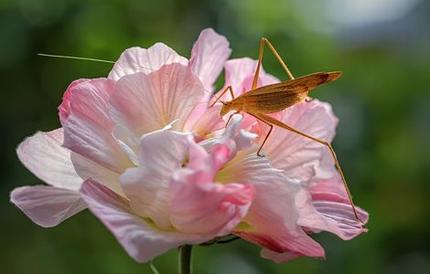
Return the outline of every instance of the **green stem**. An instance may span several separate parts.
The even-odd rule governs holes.
[[[184,245],[179,248],[179,266],[178,264],[179,270],[179,274],[190,274],[192,273],[191,266],[191,259],[192,245]]]

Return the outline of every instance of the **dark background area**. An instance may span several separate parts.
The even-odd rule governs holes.
[[[261,36],[268,37],[286,60],[296,76],[322,70],[341,70],[345,74],[336,83],[319,89],[313,95],[332,104],[340,122],[334,144],[347,175],[356,202],[370,213],[369,232],[347,243],[325,232],[315,237],[326,247],[326,261],[304,258],[280,265],[259,258],[259,247],[239,241],[226,245],[195,248],[194,261],[195,273],[304,273],[393,273],[430,273],[430,208],[429,204],[430,108],[429,76],[430,72],[430,2],[422,0],[347,0],[308,1],[292,0],[263,1],[215,0],[175,1],[111,0],[107,1],[49,0],[0,0],[0,70],[1,84],[0,117],[1,140],[0,193],[0,261],[2,273],[151,273],[148,265],[137,264],[129,257],[103,225],[86,211],[55,228],[44,229],[34,224],[8,202],[10,191],[17,186],[42,183],[22,166],[16,156],[15,149],[23,139],[39,130],[47,131],[59,127],[57,109],[66,86],[75,79],[106,76],[112,65],[106,64],[39,57],[37,53],[63,54],[116,60],[125,48],[133,46],[148,47],[158,41],[164,42],[188,58],[193,43],[203,28],[212,27],[229,39],[235,57],[257,57],[258,41]],[[161,273],[176,273],[176,251],[174,250],[153,261]],[[274,58],[266,54],[265,69],[281,78],[286,78]]]

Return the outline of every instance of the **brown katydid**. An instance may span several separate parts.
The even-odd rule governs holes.
[[[293,75],[281,57],[268,39],[264,37],[260,40],[258,61],[253,80],[251,89],[235,99],[232,86],[227,86],[210,106],[212,106],[229,90],[232,100],[227,102],[221,101],[223,106],[220,112],[221,117],[231,111],[235,111],[234,114],[242,112],[246,113],[254,117],[269,126],[270,128],[257,152],[257,156],[262,156],[260,153],[264,145],[272,132],[274,125],[300,135],[326,146],[329,150],[334,162],[335,166],[341,177],[351,205],[355,218],[362,223],[358,216],[343,172],[341,168],[335,152],[331,144],[324,140],[311,136],[280,121],[268,115],[268,114],[281,111],[296,104],[308,99],[308,93],[312,90],[320,85],[331,82],[339,78],[343,74],[339,71],[329,72],[319,72],[296,78]],[[274,84],[263,86],[257,88],[257,84],[262,63],[265,45],[269,48],[278,61],[286,72],[290,80],[284,81]],[[232,116],[227,120],[227,124]]]

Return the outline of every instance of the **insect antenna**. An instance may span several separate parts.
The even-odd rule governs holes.
[[[46,57],[64,59],[68,59],[82,61],[88,61],[106,63],[115,64],[115,61],[108,60],[104,59],[95,58],[87,57],[74,56],[64,55],[58,55],[52,54],[38,53],[37,55],[39,56]],[[212,94],[212,91],[208,90],[209,89],[204,89],[204,92],[207,93]],[[145,67],[142,66],[142,68],[150,70],[152,70],[151,68]]]
[[[85,61],[91,61],[96,62],[109,63],[113,64],[116,62],[112,61],[103,59],[94,58],[82,57],[77,56],[61,55],[49,54],[41,53],[36,54],[39,56],[46,57],[63,59],[67,59]]]

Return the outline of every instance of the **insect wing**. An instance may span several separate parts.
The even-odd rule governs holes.
[[[243,97],[254,96],[261,94],[273,93],[282,92],[288,94],[295,94],[309,91],[320,85],[333,81],[337,79],[341,76],[341,72],[335,71],[337,72],[319,72],[297,78],[296,79],[274,84],[261,87],[254,90],[248,92],[242,95]]]

